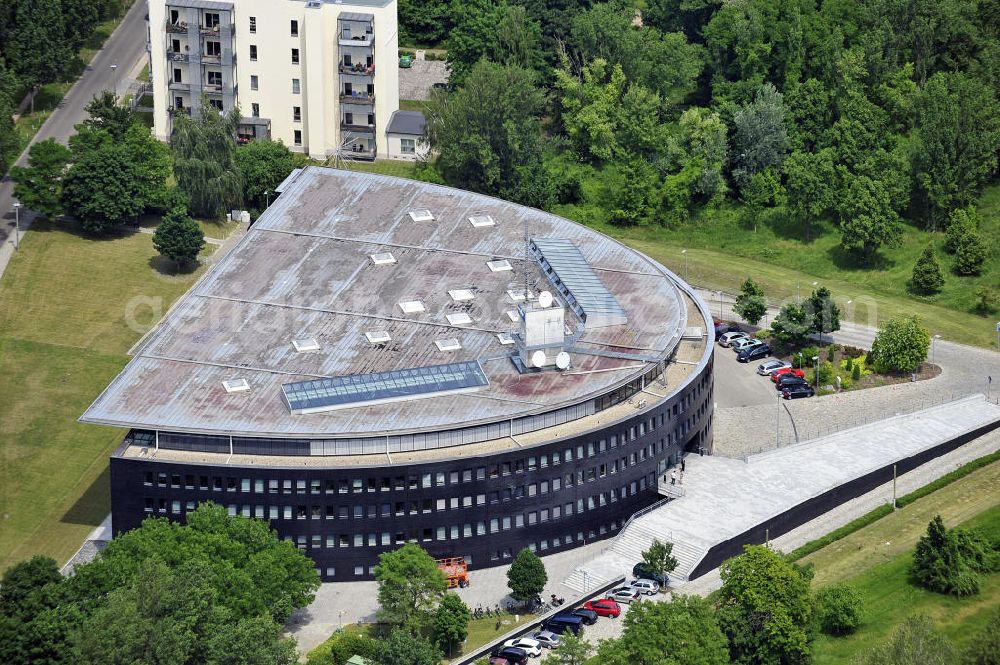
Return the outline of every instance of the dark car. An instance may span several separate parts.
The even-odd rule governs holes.
[[[771,347],[766,344],[761,344],[756,346],[750,347],[740,351],[737,355],[737,360],[744,363],[769,356],[771,353]]]
[[[525,650],[515,647],[505,647],[491,653],[493,657],[505,659],[508,663],[515,665],[526,665],[528,662],[528,655]]]
[[[780,391],[792,385],[809,385],[809,381],[804,378],[793,376],[782,376],[776,383],[776,389]]]
[[[789,386],[783,389],[781,394],[784,399],[792,399],[812,397],[815,393],[814,389],[809,384],[800,384]]]
[[[660,574],[648,568],[641,562],[635,565],[632,572],[633,576],[638,579],[648,579],[656,581],[663,587],[669,586],[669,579],[667,575]]]
[[[725,321],[715,320],[714,325],[715,333],[717,337],[727,332],[737,332],[741,331],[738,325],[730,323]]]
[[[589,609],[581,608],[573,611],[571,615],[579,616],[585,625],[592,625],[597,622],[598,614],[594,611]]]

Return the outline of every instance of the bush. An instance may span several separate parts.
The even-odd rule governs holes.
[[[873,342],[869,360],[877,372],[884,374],[895,371],[910,372],[926,360],[930,344],[930,333],[922,326],[918,317],[905,315],[892,318],[881,325]]]
[[[981,236],[974,229],[964,233],[957,241],[953,269],[955,273],[961,276],[971,276],[980,274],[987,255],[987,248]]]
[[[821,589],[816,597],[816,617],[820,628],[823,632],[833,635],[846,635],[855,631],[862,624],[863,616],[863,601],[860,593],[852,587],[846,585],[838,584]]]
[[[947,530],[940,516],[936,516],[928,525],[927,533],[917,543],[910,572],[920,585],[935,592],[962,597],[979,594],[981,582],[980,573],[992,572],[996,565],[997,558],[991,543],[980,533],[959,528]]]
[[[842,351],[844,356],[854,359],[866,355],[867,350],[852,346],[843,346]]]
[[[356,655],[371,659],[377,652],[378,642],[374,639],[363,633],[352,630],[348,631],[338,630],[327,641],[317,647],[308,654],[307,665],[343,665],[351,656]]]
[[[977,289],[975,293],[977,299],[975,309],[980,313],[984,315],[988,314],[995,309],[998,301],[998,296],[996,292],[987,285],[980,285]]]
[[[833,364],[828,361],[824,361],[819,366],[819,385],[831,385],[835,383],[836,373]]]
[[[827,354],[827,360],[831,362],[835,361],[836,355],[836,345],[832,344],[828,347]]]
[[[909,286],[914,293],[922,295],[930,295],[938,292],[943,287],[944,281],[939,265],[935,257],[933,247],[928,245],[914,265]]]
[[[851,376],[852,381],[855,382],[859,381],[862,377],[862,368],[863,362],[855,362],[852,369]]]

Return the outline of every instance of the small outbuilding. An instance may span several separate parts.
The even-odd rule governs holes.
[[[426,159],[429,152],[429,146],[424,135],[426,122],[424,115],[420,112],[396,110],[392,115],[386,133],[388,148],[388,155],[389,159],[408,160]]]

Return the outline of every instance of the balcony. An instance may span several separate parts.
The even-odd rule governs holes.
[[[176,52],[169,49],[167,51],[167,57],[168,61],[173,62],[185,63],[189,62],[189,54],[185,53]]]
[[[341,120],[341,130],[348,131],[354,134],[369,134],[374,135],[375,131],[375,124],[370,125],[366,124],[349,123],[344,120]]]
[[[203,54],[201,57],[201,61],[203,64],[216,65],[221,64],[222,59],[221,55]]]
[[[348,74],[362,76],[374,76],[374,65],[368,65],[359,63],[352,65],[339,64],[339,72],[342,74]]]
[[[367,160],[371,161],[375,159],[376,155],[376,151],[373,149],[369,149],[356,144],[354,145],[348,145],[343,148],[342,153],[344,157],[363,160]]]
[[[170,81],[168,86],[170,90],[177,91],[183,91],[185,92],[190,91],[190,84],[185,82]]]
[[[188,32],[188,28],[187,23],[183,21],[172,22],[168,19],[166,21],[166,32],[170,33],[185,34]]]
[[[214,26],[199,26],[199,33],[204,36],[219,36],[220,32],[221,25],[216,25]]]
[[[373,33],[366,33],[368,34],[348,37],[341,36],[338,40],[338,45],[343,46],[371,47],[373,45],[374,41]]]
[[[203,83],[203,92],[210,95],[221,95],[223,92],[223,84],[207,83]]]
[[[168,107],[168,115],[173,116],[185,115],[190,116],[191,114],[191,107],[183,107],[179,108],[175,107]]]
[[[364,93],[355,91],[349,94],[341,91],[340,98],[340,102],[352,103],[364,105],[373,105],[375,101],[375,94]]]

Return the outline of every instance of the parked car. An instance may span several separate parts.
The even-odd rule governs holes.
[[[572,615],[579,616],[585,625],[592,625],[596,623],[598,618],[598,614],[592,610],[587,608],[580,608],[572,611]]]
[[[628,584],[628,587],[635,589],[646,595],[654,595],[659,593],[660,588],[658,583],[653,580],[647,579],[636,579]]]
[[[496,656],[491,656],[488,661],[488,665],[510,665],[507,659]]]
[[[786,374],[779,378],[775,386],[777,390],[781,390],[792,385],[808,385],[809,381],[802,377]]]
[[[641,600],[642,593],[639,591],[630,587],[625,586],[610,590],[606,594],[606,598],[614,600],[620,603],[630,604],[637,601]]]
[[[804,372],[800,369],[794,369],[790,366],[773,371],[770,375],[772,382],[777,382],[780,377],[787,374],[790,374],[801,378],[804,377]]]
[[[545,648],[554,648],[559,646],[561,642],[559,635],[551,631],[543,630],[532,635],[532,638]]]
[[[568,630],[577,635],[582,631],[583,625],[582,617],[569,615],[558,615],[552,617],[542,624],[543,629],[559,635],[563,634]]]
[[[714,324],[715,333],[717,337],[728,332],[739,332],[740,330],[739,326],[735,324],[721,320],[715,319]]]
[[[728,332],[721,335],[718,342],[722,347],[729,347],[733,341],[740,339],[747,338],[747,334],[743,332]]]
[[[742,349],[737,355],[737,362],[748,362],[769,356],[771,352],[771,347],[765,343]]]
[[[759,365],[757,369],[757,373],[762,376],[769,376],[771,373],[780,369],[791,367],[790,363],[781,360],[773,359],[774,360],[769,360]]]
[[[527,665],[528,661],[528,655],[525,650],[515,647],[503,647],[492,654],[494,657],[503,658],[511,665]]]
[[[542,649],[540,642],[534,639],[521,637],[523,638],[516,638],[505,641],[502,646],[505,647],[513,647],[522,649],[531,657],[537,657],[541,655]]]
[[[599,599],[586,602],[584,608],[592,611],[600,616],[616,618],[621,614],[621,606],[613,600],[609,599]]]
[[[763,341],[754,337],[747,337],[734,341],[731,345],[731,349],[733,352],[738,354],[742,350],[756,346],[763,345]]]
[[[641,579],[649,579],[654,581],[663,586],[669,586],[669,578],[666,574],[661,574],[646,567],[645,563],[641,562],[633,566],[632,574],[634,578]]]
[[[812,397],[815,393],[814,389],[807,383],[805,384],[797,384],[788,386],[783,389],[781,394],[784,399],[792,399]]]

